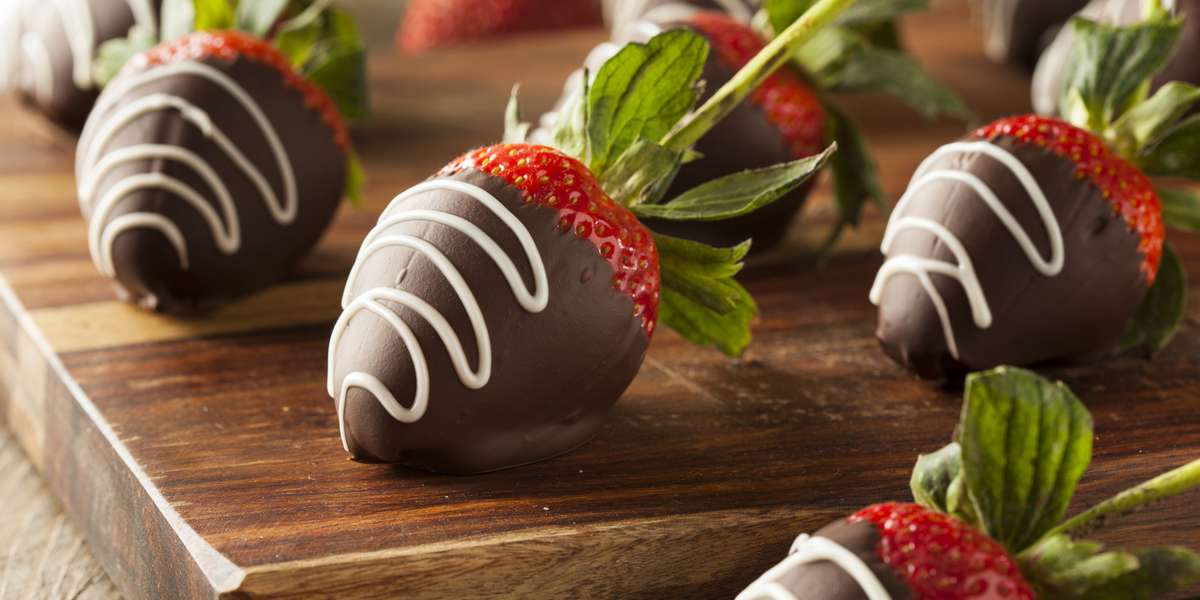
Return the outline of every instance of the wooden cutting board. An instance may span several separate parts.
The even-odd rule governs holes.
[[[875,501],[907,498],[907,475],[918,452],[935,450],[948,440],[959,410],[958,393],[916,382],[883,357],[872,336],[875,315],[865,296],[880,260],[875,247],[883,226],[874,214],[824,270],[814,269],[810,253],[828,221],[828,188],[820,189],[788,252],[761,260],[746,276],[763,309],[752,351],[740,362],[691,346],[665,330],[657,336],[643,370],[594,441],[571,454],[540,464],[478,477],[449,477],[349,462],[340,447],[333,404],[324,391],[326,345],[344,279],[360,240],[388,200],[467,148],[497,138],[508,86],[521,80],[530,109],[549,106],[566,74],[601,34],[590,32],[438,54],[417,61],[381,56],[373,64],[375,118],[355,136],[371,177],[364,208],[344,210],[321,246],[285,284],[203,318],[180,320],[149,315],[119,302],[91,264],[74,194],[71,141],[4,101],[0,126],[0,406],[7,424],[119,588],[131,598],[239,597],[728,598],[785,554],[792,537]],[[1200,305],[1197,301],[1178,340],[1153,363],[1132,357],[1057,371],[1094,410],[1098,435],[1096,458],[1079,496],[1088,503],[1200,454]],[[917,53],[987,117],[1027,108],[1025,77],[985,61],[964,9],[952,5],[907,23]],[[961,123],[926,124],[886,100],[852,99],[847,102],[871,134],[889,191],[895,195],[924,154],[962,132]],[[1195,543],[1200,522],[1191,498],[1172,501],[1127,522],[1114,542]],[[1177,236],[1176,245],[1194,276],[1200,276],[1200,241]]]

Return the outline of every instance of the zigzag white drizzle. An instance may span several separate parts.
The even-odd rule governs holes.
[[[1065,258],[1062,232],[1044,191],[1028,168],[1016,156],[989,141],[952,143],[942,147],[925,160],[917,170],[907,191],[897,204],[890,218],[881,249],[886,256],[900,232],[911,229],[923,230],[934,235],[954,254],[957,264],[906,254],[889,258],[880,270],[870,293],[870,301],[877,306],[881,303],[884,286],[892,276],[902,273],[915,275],[929,296],[939,316],[949,351],[954,358],[958,358],[958,349],[947,309],[930,276],[932,272],[959,280],[967,296],[975,325],[982,329],[990,328],[993,319],[987,299],[970,257],[961,241],[948,228],[927,218],[901,216],[908,204],[925,186],[938,181],[954,181],[970,186],[1009,231],[1037,271],[1048,278],[1061,274]],[[948,155],[973,152],[985,155],[1003,164],[1015,175],[1032,200],[1049,236],[1052,257],[1044,260],[1028,234],[992,189],[977,176],[963,171],[946,169],[929,172],[935,161]]]
[[[41,30],[33,20],[58,17],[72,56],[71,77],[77,88],[87,90],[95,86],[92,74],[93,60],[98,45],[91,5],[88,0],[52,0],[50,10],[32,16],[27,14],[22,4],[6,8],[15,13],[2,18],[5,22],[5,35],[14,35],[23,29],[31,30],[20,36],[20,51],[25,64],[20,64],[16,57],[0,57],[0,89],[18,78],[15,73],[22,70],[21,81],[41,102],[49,101],[53,82],[53,68],[44,42],[36,31]],[[156,32],[157,26],[150,0],[126,0],[137,27],[151,34]]]
[[[23,62],[20,66],[20,85],[38,101],[44,103],[51,102],[53,94],[53,69],[47,48],[40,37],[32,33],[26,33],[20,36],[20,49]]]
[[[111,250],[119,235],[131,229],[146,228],[161,231],[178,253],[181,266],[186,269],[189,265],[186,241],[176,224],[161,215],[138,213],[107,220],[122,199],[139,190],[160,189],[169,192],[193,207],[204,219],[212,230],[216,246],[225,254],[237,253],[241,245],[241,228],[235,201],[225,183],[209,163],[192,151],[180,146],[148,143],[125,147],[106,153],[106,148],[118,134],[144,116],[175,109],[184,120],[221,148],[258,191],[275,221],[287,226],[295,220],[298,208],[297,186],[291,161],[274,127],[260,106],[243,87],[219,70],[200,62],[181,62],[151,68],[142,72],[115,80],[101,96],[81,136],[76,166],[80,202],[85,216],[89,216],[89,243],[91,254],[98,268],[109,277],[116,275]],[[254,120],[272,150],[284,187],[282,201],[263,174],[213,121],[207,112],[179,96],[157,93],[146,95],[115,111],[115,104],[133,90],[175,76],[195,76],[213,82],[231,95]],[[127,177],[112,185],[98,201],[95,196],[104,178],[120,165],[151,160],[168,160],[183,164],[195,171],[212,191],[216,201],[211,202],[201,193],[181,180],[159,173],[141,173]]]
[[[450,227],[465,235],[483,249],[501,271],[520,305],[531,313],[542,313],[549,301],[548,274],[530,231],[498,198],[480,187],[456,180],[436,179],[420,184],[395,197],[364,241],[349,276],[342,302],[344,311],[335,325],[329,345],[327,390],[335,400],[343,446],[348,450],[345,434],[344,405],[349,388],[361,388],[371,393],[395,420],[405,423],[417,422],[424,415],[429,401],[429,371],[423,350],[411,329],[394,310],[383,303],[391,303],[410,308],[431,324],[446,347],[456,373],[466,387],[479,390],[489,382],[492,365],[492,349],[487,324],[474,293],[452,261],[430,243],[414,236],[387,232],[392,226],[407,222],[432,222]],[[436,308],[412,293],[390,287],[376,287],[352,298],[354,286],[363,264],[376,252],[391,247],[406,247],[421,253],[434,264],[456,292],[466,312],[476,339],[480,362],[476,371],[471,369],[460,338],[448,321]],[[338,385],[334,378],[335,361],[340,340],[351,320],[361,311],[371,312],[386,321],[402,339],[411,358],[416,379],[416,391],[411,407],[404,407],[381,381],[368,373],[353,371]],[[514,262],[492,238],[476,225],[457,215],[434,209],[406,210],[399,208],[404,201],[418,194],[436,190],[456,191],[473,198],[497,216],[516,236],[528,259],[534,279],[534,292],[528,291]]]
[[[807,534],[801,534],[795,540],[786,559],[769,570],[737,596],[736,600],[802,600],[777,581],[783,576],[795,569],[814,562],[827,561],[834,563],[854,579],[867,596],[868,600],[892,600],[891,596],[873,571],[860,557],[834,541],[821,537],[812,537]]]

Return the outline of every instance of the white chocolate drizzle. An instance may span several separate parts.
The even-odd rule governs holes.
[[[880,248],[886,256],[901,231],[922,230],[935,236],[955,257],[956,264],[908,254],[890,257],[880,269],[870,293],[870,301],[877,306],[881,303],[883,290],[889,279],[898,274],[909,274],[916,277],[931,300],[939,317],[949,352],[955,359],[960,358],[946,303],[932,282],[931,273],[959,280],[967,296],[974,323],[980,330],[992,326],[993,317],[986,295],[970,256],[962,242],[945,226],[928,218],[902,216],[906,207],[924,187],[937,181],[953,181],[970,187],[1009,231],[1037,272],[1046,277],[1053,277],[1061,273],[1065,259],[1063,234],[1044,191],[1034,176],[1021,160],[1003,148],[986,141],[973,142],[956,142],[942,147],[925,160],[917,170],[907,191],[894,208]],[[974,175],[960,170],[930,170],[936,161],[950,154],[980,153],[1004,165],[1016,177],[1031,199],[1049,237],[1050,257],[1044,259],[1030,236],[987,183]]]
[[[24,33],[20,39],[21,56],[24,60],[20,75],[20,83],[38,102],[47,103],[51,101],[53,96],[53,67],[48,52],[42,39],[33,33]]]
[[[56,4],[64,31],[72,54],[72,77],[76,86],[81,89],[90,89],[93,85],[92,70],[92,59],[96,48],[94,24],[88,0],[58,0]]]
[[[54,66],[50,60],[45,41],[40,37],[49,23],[38,19],[58,19],[71,55],[70,76],[75,86],[83,91],[95,87],[92,69],[97,47],[103,40],[98,39],[90,0],[51,0],[49,10],[38,10],[32,1],[23,2],[19,0],[6,8],[12,13],[0,18],[0,35],[18,37],[20,54],[0,57],[0,90],[19,83],[41,102],[51,101],[53,92]],[[157,24],[150,0],[126,0],[136,27],[151,34],[156,34]],[[5,49],[6,53],[17,48]]]
[[[834,541],[823,537],[812,537],[806,534],[800,534],[793,543],[787,558],[769,570],[737,596],[736,600],[802,600],[781,584],[779,579],[796,569],[815,562],[828,561],[839,567],[855,581],[865,593],[869,600],[892,600],[891,596],[872,569],[857,555]]]
[[[184,201],[199,213],[211,229],[216,247],[229,256],[241,248],[242,234],[236,203],[225,182],[210,164],[192,150],[175,145],[147,143],[125,147],[106,153],[108,147],[118,134],[144,117],[169,110],[177,111],[183,120],[220,148],[257,189],[273,219],[283,226],[294,222],[298,209],[297,186],[291,161],[275,128],[259,105],[241,85],[217,69],[201,62],[180,62],[156,67],[114,81],[100,98],[81,136],[76,166],[81,208],[89,220],[89,248],[97,267],[107,276],[116,276],[111,249],[121,234],[132,229],[152,229],[160,231],[177,251],[181,267],[187,269],[189,264],[186,242],[177,225],[162,215],[135,213],[108,220],[122,200],[137,191],[148,189],[164,190]],[[241,105],[253,119],[271,149],[283,184],[282,199],[263,174],[213,121],[207,112],[182,97],[156,92],[139,98],[114,111],[117,102],[132,91],[171,77],[195,76],[208,80],[223,89]],[[194,171],[212,192],[216,201],[210,201],[199,191],[179,179],[160,173],[140,173],[123,178],[108,188],[102,197],[96,198],[101,183],[117,168],[126,164],[157,160],[181,163]]]
[[[429,402],[429,370],[425,355],[413,331],[386,302],[411,309],[434,328],[449,354],[454,369],[463,385],[471,389],[480,389],[488,384],[492,367],[492,346],[487,323],[475,295],[457,267],[443,252],[428,242],[415,236],[388,232],[393,226],[408,222],[431,222],[449,227],[464,235],[481,248],[500,270],[521,307],[531,313],[540,313],[547,307],[549,299],[548,274],[530,230],[499,199],[483,188],[457,180],[435,179],[417,185],[394,198],[364,241],[349,275],[342,301],[343,312],[334,327],[329,346],[327,391],[335,399],[343,447],[349,450],[346,438],[344,412],[347,391],[352,388],[364,389],[372,394],[395,421],[412,423],[422,419]],[[391,287],[376,287],[354,297],[354,286],[364,263],[378,251],[397,247],[408,248],[426,257],[439,271],[455,291],[468,317],[478,350],[478,367],[472,370],[458,334],[440,311],[415,294]],[[363,310],[374,314],[391,326],[402,339],[411,359],[416,380],[414,397],[410,407],[403,406],[382,381],[360,370],[348,374],[339,385],[335,380],[335,364],[340,341],[351,320]],[[495,240],[475,224],[459,216],[437,209],[404,210],[401,204],[416,195],[437,190],[458,192],[474,199],[498,217],[515,235],[525,253],[533,275],[534,291],[529,292],[515,264]]]
[[[639,22],[651,21],[661,23],[688,21],[695,14],[703,9],[686,2],[673,2],[658,4],[648,0],[606,0],[603,5],[606,20],[613,28],[613,39],[620,42],[627,42],[635,36],[638,28],[642,26]],[[713,0],[718,7],[735,19],[749,24],[754,17],[754,11],[742,0]]]

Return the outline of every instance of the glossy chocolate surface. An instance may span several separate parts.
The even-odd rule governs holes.
[[[932,273],[932,283],[945,304],[960,357],[952,357],[936,306],[916,276],[900,273],[889,279],[882,289],[877,336],[888,355],[922,377],[937,379],[1005,364],[1020,365],[1050,361],[1085,359],[1110,351],[1148,289],[1140,268],[1143,258],[1137,249],[1139,238],[1093,184],[1076,176],[1073,164],[1048,150],[1000,137],[993,143],[1011,153],[1026,167],[1044,191],[1063,235],[1065,260],[1061,273],[1051,277],[1038,272],[1014,237],[973,188],[961,181],[941,180],[924,186],[912,197],[902,216],[925,218],[943,226],[961,241],[976,271],[994,318],[989,328],[979,328],[974,321],[964,286],[954,278]],[[991,189],[1027,233],[1041,256],[1051,256],[1050,238],[1030,196],[1013,171],[991,157],[976,152],[949,154],[930,166],[973,175]],[[911,255],[955,265],[959,263],[950,247],[928,231],[911,229],[900,232],[887,256]]]
[[[869,600],[861,584],[843,566],[828,560],[820,560],[796,565],[771,579],[798,599],[809,600]],[[843,518],[821,529],[813,536],[831,541],[850,551],[869,569],[893,600],[912,600],[912,594],[889,567],[879,558],[877,548],[881,536],[876,525],[867,521],[851,522]],[[771,595],[754,593],[753,586],[737,600],[774,600]]]
[[[1050,42],[1055,31],[1075,13],[1086,5],[1087,0],[982,0],[983,20],[986,52],[994,60],[1008,62],[1030,69],[1034,67],[1041,52]]]
[[[90,76],[92,60],[104,41],[125,37],[137,22],[132,6],[139,3],[151,21],[156,19],[158,1],[132,0],[87,0],[80,2],[56,2],[40,8],[32,8],[22,18],[20,52],[14,66],[17,72],[15,86],[26,103],[52,120],[70,129],[82,128],[98,95],[98,86]],[[86,69],[88,75],[82,78],[76,69]],[[35,7],[37,3],[29,2],[30,7]]]
[[[347,390],[343,421],[347,448],[358,461],[395,463],[438,472],[465,474],[491,471],[550,458],[583,444],[594,435],[641,366],[648,343],[629,297],[612,288],[612,270],[593,244],[559,228],[557,210],[525,203],[521,192],[498,179],[470,169],[448,179],[469,183],[493,195],[527,228],[544,263],[550,299],[542,312],[531,312],[519,303],[509,282],[478,242],[454,227],[419,219],[386,226],[379,235],[410,235],[433,245],[458,269],[477,301],[490,339],[492,361],[490,379],[480,388],[471,390],[454,370],[446,344],[427,319],[406,306],[386,303],[413,332],[428,363],[429,387],[427,409],[416,422],[401,422],[388,413],[376,396],[361,387]],[[379,287],[411,292],[444,316],[462,344],[471,368],[479,366],[479,349],[463,299],[427,255],[410,247],[392,246],[365,257],[347,295],[353,299]],[[364,372],[381,381],[400,403],[410,406],[417,391],[418,370],[397,331],[377,315],[363,310],[350,318],[332,356],[334,390],[353,372]],[[534,270],[512,229],[477,199],[457,190],[434,189],[418,193],[391,207],[387,214],[424,210],[459,216],[478,227],[511,257],[527,289],[534,289]]]
[[[127,72],[110,85],[80,142],[80,160],[112,158],[117,153],[164,146],[168,152],[190,153],[212,170],[212,177],[206,177],[191,160],[163,158],[159,149],[155,158],[121,162],[109,169],[80,168],[81,189],[92,171],[98,178],[84,215],[93,220],[97,207],[109,193],[119,196],[103,223],[91,224],[92,247],[111,253],[118,292],[131,301],[158,312],[185,313],[208,309],[242,295],[265,288],[287,275],[292,266],[316,244],[341,202],[346,178],[346,157],[320,113],[305,106],[303,94],[284,83],[283,75],[273,68],[243,57],[229,62],[211,56],[198,63],[216,70],[252,99],[278,139],[287,167],[285,171],[264,127],[234,93],[216,81],[178,70],[121,94],[122,79],[137,76],[143,71]],[[186,260],[163,232],[153,228],[130,228],[109,240],[118,218],[137,214],[164,219],[178,228],[185,246]],[[173,179],[194,191],[209,211],[201,211],[181,194],[164,186],[145,185],[128,192],[120,187],[146,177]],[[233,248],[221,247],[220,238],[233,236],[214,178],[225,189],[235,209],[239,242]],[[294,181],[296,209],[289,223],[272,212],[269,203],[288,204],[288,171]],[[260,177],[274,199],[270,200],[235,155],[218,144],[218,133],[230,142]],[[138,114],[105,142],[99,139],[124,110]],[[176,107],[182,101],[207,116],[188,118]],[[172,106],[146,107],[147,98],[166,98]],[[151,73],[187,67],[167,65],[150,67]],[[111,96],[111,108],[100,111]]]

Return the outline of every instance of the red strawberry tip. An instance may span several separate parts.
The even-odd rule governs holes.
[[[1115,212],[1123,217],[1130,230],[1139,236],[1138,250],[1144,258],[1141,269],[1148,286],[1153,285],[1162,259],[1165,231],[1161,201],[1150,179],[1136,166],[1115,152],[1098,135],[1059,120],[1035,115],[1023,115],[1001,119],[976,130],[971,136],[980,139],[992,139],[1003,136],[1043,148],[1056,154],[1074,164],[1076,177],[1094,184],[1111,204]]]
[[[197,61],[211,57],[230,62],[242,57],[273,68],[283,76],[285,85],[297,91],[302,95],[306,107],[318,112],[333,132],[336,143],[347,154],[350,150],[350,141],[347,127],[336,104],[321,88],[295,71],[285,56],[268,41],[240,31],[224,30],[193,32],[172,41],[163,43],[132,58],[123,69],[130,72],[186,61]]]
[[[800,75],[789,67],[785,66],[774,73],[747,98],[749,103],[760,108],[768,119],[782,134],[793,156],[797,159],[820,154],[826,146],[826,119],[825,110],[818,97]],[[689,24],[710,41],[712,50],[725,66],[736,71],[744,67],[765,48],[766,43],[753,28],[724,13],[713,11],[699,11],[690,18]]]
[[[852,522],[871,522],[878,528],[880,538],[876,548],[877,555],[913,593],[913,597],[925,600],[958,600],[992,598],[1004,598],[1010,600],[1034,600],[1035,594],[1014,560],[1000,543],[958,519],[911,503],[885,503],[864,508],[847,519]]]
[[[556,209],[559,215],[558,228],[590,242],[613,269],[613,288],[628,296],[634,303],[633,316],[638,319],[649,338],[656,327],[661,286],[658,252],[650,233],[629,210],[609,197],[589,169],[580,161],[553,148],[530,144],[500,144],[470,151],[447,165],[438,175],[445,176],[472,169],[497,177],[523,192],[526,203]]]

